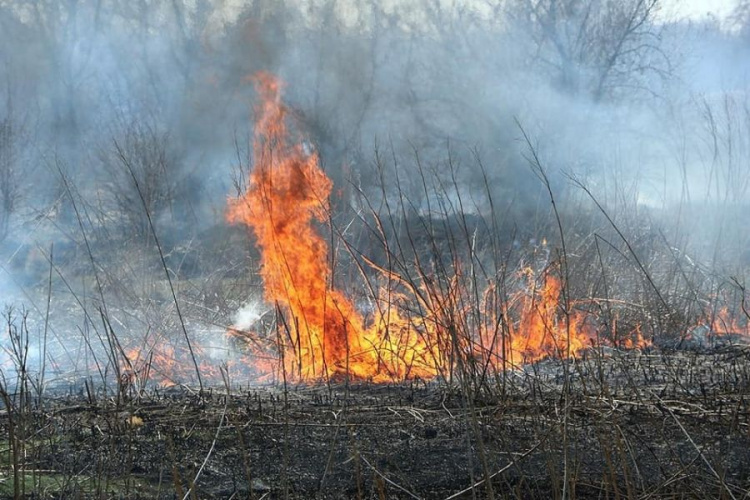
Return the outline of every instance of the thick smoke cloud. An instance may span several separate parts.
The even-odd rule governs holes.
[[[343,220],[363,209],[362,195],[376,208],[381,198],[405,192],[415,213],[422,213],[453,191],[469,200],[465,212],[486,215],[488,192],[519,234],[539,237],[539,213],[548,211],[544,190],[528,164],[529,145],[521,138],[526,132],[550,177],[555,192],[575,210],[586,198],[569,177],[581,180],[621,224],[659,224],[674,245],[716,263],[727,249],[726,272],[738,269],[737,255],[749,260],[746,210],[750,185],[749,42],[742,7],[727,25],[712,20],[699,24],[666,18],[658,0],[613,2],[560,0],[491,2],[280,1],[224,2],[220,1],[0,0],[0,295],[9,303],[24,302],[25,293],[42,290],[53,260],[57,277],[76,277],[67,285],[56,284],[66,293],[85,291],[90,300],[100,300],[98,287],[125,304],[164,293],[152,279],[161,271],[144,205],[148,209],[175,277],[240,274],[253,254],[239,229],[225,226],[225,201],[241,183],[249,161],[253,92],[247,78],[262,69],[279,75],[286,83],[285,95],[295,120],[337,186],[334,208]],[[195,293],[210,311],[237,310],[237,304],[222,302],[214,290],[202,289]],[[432,186],[451,185],[444,192],[424,190],[421,168],[438,178]],[[389,175],[378,175],[378,160]]]

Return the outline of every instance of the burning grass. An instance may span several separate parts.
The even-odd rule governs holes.
[[[257,247],[262,284],[228,283],[226,276],[203,285],[179,278],[162,249],[145,201],[144,205],[164,278],[142,280],[161,297],[132,310],[110,304],[103,290],[120,290],[124,279],[104,272],[85,241],[98,296],[94,302],[77,294],[50,254],[44,321],[30,326],[26,312],[7,311],[0,384],[2,436],[0,455],[11,475],[0,476],[0,494],[17,497],[224,498],[296,498],[621,497],[736,497],[750,486],[747,470],[750,412],[746,403],[750,374],[747,293],[740,279],[730,282],[699,266],[669,245],[644,255],[580,182],[608,224],[586,233],[579,219],[569,223],[532,148],[533,168],[547,189],[558,236],[522,247],[501,242],[496,206],[487,182],[485,211],[462,196],[450,158],[444,179],[415,164],[427,206],[417,206],[405,193],[394,167],[395,197],[382,181],[380,207],[362,190],[355,190],[359,203],[342,225],[331,205],[333,185],[312,148],[290,122],[280,81],[267,73],[255,76],[259,100],[248,182],[229,203],[227,220],[247,227]],[[71,309],[85,313],[78,349],[72,374],[62,375],[47,348],[48,336],[58,335],[49,321],[55,275],[65,284]],[[353,243],[352,226],[379,246],[371,253]],[[384,181],[388,170],[376,153],[375,170]],[[228,328],[226,318],[239,309],[243,318]],[[37,354],[30,330],[43,332]]]
[[[313,223],[328,221],[332,184],[320,167],[317,154],[305,148],[301,140],[292,141],[286,123],[287,110],[281,99],[281,82],[265,72],[254,77],[259,96],[253,151],[254,164],[246,191],[230,203],[228,220],[251,227],[261,253],[261,273],[266,301],[278,308],[278,340],[284,375],[299,380],[323,379],[343,375],[380,382],[417,378],[450,378],[457,364],[470,363],[496,371],[551,356],[568,358],[596,341],[595,326],[588,324],[585,312],[561,306],[562,280],[553,263],[538,276],[532,267],[522,270],[528,281],[527,286],[506,300],[499,298],[498,281],[491,277],[482,285],[473,271],[466,274],[460,261],[454,260],[451,273],[442,268],[429,271],[417,260],[417,279],[367,262],[386,284],[377,289],[371,285],[373,308],[371,318],[364,318],[350,299],[334,286],[328,246]],[[643,338],[630,341],[643,343]]]
[[[509,271],[509,261],[499,262],[501,248],[495,238],[477,237],[480,230],[497,229],[494,212],[470,230],[458,188],[453,202],[440,204],[439,217],[417,215],[417,222],[395,238],[387,226],[408,219],[407,208],[413,208],[400,190],[396,206],[377,212],[366,197],[363,206],[370,207],[369,217],[359,216],[359,222],[380,244],[381,262],[376,263],[347,241],[334,222],[330,202],[333,184],[321,167],[317,153],[289,123],[289,110],[282,101],[283,84],[275,76],[262,72],[254,77],[259,100],[255,110],[256,126],[247,185],[229,202],[228,221],[249,227],[259,251],[264,306],[255,304],[254,319],[215,334],[240,343],[240,352],[223,362],[227,373],[265,382],[355,380],[392,383],[413,379],[451,381],[460,376],[476,384],[549,357],[567,359],[579,356],[584,350],[606,346],[631,349],[648,347],[655,341],[691,341],[706,328],[710,335],[747,335],[747,318],[728,308],[730,298],[717,299],[688,314],[679,314],[676,306],[667,303],[650,273],[606,213],[652,290],[666,308],[647,310],[648,294],[628,301],[613,297],[611,287],[638,288],[631,283],[607,282],[600,241],[614,246],[597,233],[593,235],[602,275],[571,279],[570,266],[591,268],[585,259],[573,260],[564,250],[554,249],[544,240],[518,261],[517,271]],[[195,371],[214,383],[222,382],[219,366],[206,360],[204,346],[162,341],[160,334],[149,334],[140,345],[120,345],[105,317],[119,384],[143,390],[150,381],[168,387],[190,378],[185,367],[195,363]],[[348,292],[335,285],[334,237],[338,237],[352,268],[358,272],[360,285],[350,284]],[[589,290],[588,298],[573,298],[575,283],[603,283],[604,298],[596,298],[596,289]],[[550,187],[538,158],[532,154],[539,177]],[[426,174],[418,163],[425,193],[430,191]],[[358,287],[365,290],[356,303],[350,291]],[[555,208],[561,239],[565,231]],[[323,237],[326,224],[331,237]],[[743,309],[745,292],[740,286]]]

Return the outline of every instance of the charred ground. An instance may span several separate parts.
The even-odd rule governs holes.
[[[748,82],[750,2],[740,0],[730,18],[672,19],[663,0],[508,0],[502,1],[220,0],[4,0],[0,7],[0,495],[17,498],[499,498],[740,497],[748,490],[748,381],[749,297],[750,97]]]
[[[20,469],[22,492],[33,498],[231,498],[486,498],[490,495],[485,477],[490,476],[495,498],[551,498],[563,490],[564,464],[571,468],[568,492],[578,498],[626,497],[693,498],[741,496],[750,486],[750,405],[750,353],[745,345],[727,345],[684,351],[589,351],[579,360],[564,362],[547,360],[481,383],[469,396],[460,389],[461,382],[384,385],[341,381],[324,385],[300,385],[210,389],[200,394],[186,388],[158,389],[138,395],[127,393],[106,395],[88,384],[72,386],[66,394],[50,395],[13,414],[15,433],[23,432],[24,456]],[[1,487],[4,496],[12,496],[12,477],[6,476]],[[6,410],[1,416],[7,440],[9,416]],[[6,446],[2,461],[13,460]]]

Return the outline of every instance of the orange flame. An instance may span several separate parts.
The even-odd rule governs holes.
[[[564,357],[573,356],[584,347],[591,336],[583,314],[570,311],[564,314],[559,305],[562,282],[547,272],[538,289],[532,273],[528,274],[532,292],[521,293],[511,301],[502,315],[495,312],[498,308],[488,307],[483,319],[471,321],[463,286],[460,266],[456,265],[456,275],[441,289],[425,280],[417,287],[384,270],[379,270],[392,286],[379,304],[384,304],[366,326],[364,317],[344,294],[331,286],[331,270],[327,261],[328,247],[315,226],[327,220],[332,182],[320,168],[317,155],[305,149],[301,143],[291,141],[285,122],[287,110],[280,98],[281,82],[271,75],[262,72],[253,78],[261,101],[255,109],[257,117],[253,143],[254,168],[250,174],[247,190],[237,199],[230,200],[227,217],[230,222],[245,224],[251,228],[261,252],[261,272],[266,300],[279,310],[277,338],[285,373],[299,379],[325,378],[341,373],[379,381],[418,377],[427,378],[446,374],[460,357],[481,359],[493,367],[505,367],[505,358],[513,365],[552,355]],[[488,302],[494,295],[490,286],[483,295]]]
[[[290,320],[279,334],[280,341],[292,355],[289,366],[304,379],[331,375],[351,368],[358,363],[349,356],[362,350],[362,321],[350,301],[338,291],[328,286],[330,274],[326,259],[328,246],[315,229],[313,221],[324,222],[328,211],[328,199],[333,184],[319,167],[317,155],[306,152],[301,144],[288,144],[285,122],[286,108],[280,101],[280,82],[269,74],[261,73],[254,78],[262,103],[255,109],[258,116],[253,145],[255,166],[246,193],[239,199],[230,201],[228,217],[231,222],[243,222],[252,228],[262,253],[261,270],[266,300],[288,311]]]
[[[713,315],[713,318],[710,322],[712,332],[717,335],[726,335],[730,334],[750,336],[750,323],[745,320],[748,318],[738,318],[737,315],[730,313],[728,306],[724,305]]]
[[[642,332],[642,328],[641,324],[637,324],[631,333],[627,336],[621,339],[621,344],[623,348],[630,349],[642,349],[653,345],[652,341],[644,336]]]
[[[550,355],[564,357],[573,356],[586,347],[586,343],[590,336],[584,323],[585,317],[576,311],[570,311],[566,316],[560,306],[561,281],[548,273],[538,292],[522,298],[520,318],[517,327],[511,330],[511,361],[531,362]],[[534,288],[533,275],[529,274],[530,288]]]

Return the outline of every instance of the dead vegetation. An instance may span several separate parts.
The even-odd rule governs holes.
[[[69,387],[69,392],[40,400],[3,390],[3,425],[8,437],[2,455],[8,471],[0,486],[5,496],[44,498],[75,497],[156,498],[488,498],[490,481],[495,496],[506,498],[547,497],[563,489],[565,458],[570,471],[568,489],[572,498],[742,497],[750,485],[747,464],[750,447],[750,353],[746,347],[736,346],[699,352],[588,351],[583,358],[565,363],[549,359],[493,383],[493,394],[476,395],[469,405],[460,388],[418,381],[391,386],[354,382],[312,386],[214,388],[201,394],[186,388],[156,389],[118,400],[85,383]],[[566,371],[570,372],[567,406],[560,399]]]
[[[101,137],[95,130],[104,119],[80,105],[99,84],[86,70],[52,82],[53,95],[52,135],[67,147],[38,148],[56,198],[32,191],[33,177],[18,175],[38,154],[19,155],[23,129],[9,111],[0,125],[0,242],[6,239],[0,271],[23,306],[7,306],[0,338],[0,496],[11,498],[252,498],[424,498],[745,498],[750,487],[750,341],[746,218],[748,98],[705,99],[697,107],[703,130],[678,137],[694,145],[705,175],[691,178],[686,151],[677,152],[682,188],[673,213],[646,205],[640,174],[624,175],[615,168],[585,170],[608,155],[590,155],[609,134],[585,136],[600,125],[594,117],[576,136],[564,133],[582,95],[598,106],[653,92],[651,78],[666,79],[675,70],[662,48],[657,0],[626,2],[623,8],[591,2],[509,2],[516,23],[507,33],[499,10],[489,19],[424,7],[424,24],[370,2],[371,19],[355,30],[327,0],[315,24],[286,2],[251,2],[220,36],[211,2],[143,2],[131,12],[126,2],[100,13],[97,2],[41,3],[31,12],[0,5],[0,14],[48,42],[77,39],[80,50],[65,46],[58,58],[109,59],[95,49],[99,38],[77,33],[75,18],[92,15],[92,33],[123,30],[129,35],[112,47],[142,60],[154,98],[106,102],[122,125]],[[209,156],[228,145],[227,110],[247,97],[239,74],[277,65],[288,42],[298,60],[317,60],[316,71],[301,64],[291,106],[280,98],[280,81],[263,72],[251,145],[235,137],[235,200],[201,204],[203,182],[228,187],[230,167],[216,176]],[[533,94],[512,94],[544,72],[542,91],[575,98],[553,114],[543,150],[515,116],[520,108],[491,105],[491,88],[508,87],[506,99],[523,102]],[[517,55],[478,50],[517,37],[530,41],[522,79],[490,74],[484,66],[516,64]],[[401,121],[419,133],[364,154],[368,136]],[[151,37],[131,37],[131,29],[144,35],[167,30],[166,57],[149,57]],[[466,146],[486,138],[491,152]],[[566,169],[573,160],[583,166],[580,176]],[[177,89],[158,85],[178,74]],[[478,67],[481,81],[463,80]],[[574,153],[553,151],[571,142]],[[444,51],[444,62],[426,57]],[[704,180],[706,193],[691,192]],[[695,209],[691,196],[707,201]],[[246,226],[228,228],[227,218]]]
[[[279,337],[295,318],[280,306],[242,345],[243,357],[211,366],[203,363],[211,339],[193,329],[202,322],[226,326],[226,316],[254,284],[222,278],[192,281],[174,275],[173,289],[164,280],[119,274],[118,286],[148,285],[149,301],[134,287],[132,309],[123,308],[125,293],[113,305],[106,284],[96,301],[78,296],[50,252],[46,303],[85,311],[81,356],[92,357],[86,368],[62,374],[51,365],[46,372],[36,369],[35,336],[30,334],[28,312],[8,310],[5,323],[11,357],[3,368],[0,458],[7,472],[0,477],[0,495],[16,498],[578,498],[741,498],[750,486],[747,464],[750,459],[750,353],[743,316],[745,288],[675,254],[670,246],[640,245],[650,237],[605,217],[600,226],[560,211],[556,216],[559,235],[575,235],[566,255],[553,234],[548,242],[520,250],[494,237],[475,236],[498,222],[493,216],[466,218],[458,185],[441,184],[444,195],[452,188],[455,205],[440,205],[441,218],[409,213],[408,198],[399,192],[393,204],[359,219],[362,231],[371,231],[383,246],[379,262],[368,261],[344,238],[348,233],[330,223],[339,248],[337,270],[351,267],[366,279],[365,265],[391,271],[370,276],[369,285],[391,278],[392,300],[415,318],[438,317],[441,324],[454,325],[437,338],[445,350],[441,374],[430,381],[415,377],[376,384],[340,372],[298,385],[286,367]],[[595,336],[574,356],[567,355],[565,342],[540,360],[493,365],[516,335],[514,319],[504,314],[513,292],[549,272],[560,274],[561,259],[567,259],[568,276],[546,319],[564,327],[574,314],[584,313]],[[258,362],[262,352],[276,368],[274,384],[263,384],[243,369]],[[485,328],[489,317],[498,335],[493,350],[472,350],[476,329]],[[647,342],[638,349],[625,349],[636,325]],[[476,289],[489,280],[496,288],[496,299],[488,302]],[[91,253],[91,266],[100,269],[102,284],[114,279]],[[65,282],[68,300],[54,294],[53,282]],[[53,335],[53,325],[45,322],[31,327]],[[204,382],[180,383],[197,370]],[[186,334],[197,347],[193,354],[182,343]],[[739,308],[730,315],[720,310],[733,302]],[[429,176],[424,172],[425,192],[435,188]],[[159,272],[173,272],[163,258]],[[213,289],[215,309],[205,297]],[[128,334],[134,324],[143,336]],[[363,206],[374,206],[362,192]],[[187,313],[179,318],[178,302]],[[552,336],[552,323],[543,329]]]

